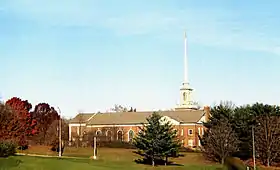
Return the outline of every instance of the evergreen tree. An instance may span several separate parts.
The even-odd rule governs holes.
[[[140,155],[144,156],[144,160],[145,160],[149,161],[154,167],[156,159],[157,160],[162,160],[164,157],[167,162],[168,161],[168,157],[178,155],[178,153],[180,145],[176,135],[177,131],[173,129],[172,125],[168,122],[165,121],[161,119],[162,117],[161,115],[155,112],[151,115],[151,116],[147,118],[147,124],[143,124],[143,127],[136,138],[134,140],[134,144],[138,149]]]
[[[223,164],[225,160],[226,157],[231,156],[236,152],[238,151],[238,148],[239,140],[234,128],[233,124],[234,120],[234,111],[232,103],[226,102],[212,108],[210,112],[211,116],[209,121],[204,124],[207,129],[203,137],[199,136],[200,139],[203,147],[202,148],[205,157],[208,159],[219,162]]]
[[[179,147],[180,149],[181,145],[179,138],[177,136],[177,130],[172,128],[172,125],[169,123],[171,122],[167,122],[160,127],[162,128],[161,131],[162,133],[161,140],[160,144],[162,149],[162,156],[165,157],[165,166],[168,162],[168,157],[177,157],[179,152]]]

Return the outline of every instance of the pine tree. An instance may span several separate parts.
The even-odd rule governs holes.
[[[158,160],[162,160],[163,157],[167,162],[168,158],[168,157],[173,156],[178,154],[179,148],[180,146],[178,138],[177,140],[176,130],[173,129],[172,125],[168,122],[162,122],[162,117],[159,113],[154,112],[151,116],[147,118],[147,124],[143,124],[143,127],[136,138],[134,140],[134,144],[138,149],[139,153],[147,160],[151,162],[153,166],[155,165],[155,161]],[[167,163],[166,161],[165,164]]]
[[[162,132],[160,145],[163,150],[162,151],[162,156],[165,157],[165,166],[168,162],[168,157],[177,157],[179,152],[179,147],[180,149],[181,145],[179,138],[177,136],[177,130],[172,128],[172,125],[169,123],[171,122],[168,122],[164,124],[160,127],[162,128],[161,131]]]
[[[229,156],[231,156],[238,151],[239,140],[234,128],[233,129],[233,125],[234,119],[233,121],[234,110],[233,105],[229,103],[221,103],[221,104],[212,108],[210,112],[211,116],[209,121],[205,123],[204,124],[204,125],[207,129],[204,135],[199,137],[201,141],[202,147],[202,151],[205,157],[210,160],[219,162],[223,164],[224,164],[225,159]]]

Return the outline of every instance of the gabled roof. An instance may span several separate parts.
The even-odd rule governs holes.
[[[101,113],[93,114],[95,113],[87,114],[78,114],[75,118],[71,120],[71,123],[85,123],[88,125],[120,125],[137,124],[146,123],[146,118],[152,114],[153,112],[151,111],[149,112],[127,112],[105,113]],[[162,115],[163,116],[167,116],[181,123],[196,123],[201,119],[204,114],[204,110],[181,110],[179,111],[162,111],[158,113]],[[81,121],[82,118],[85,121]]]
[[[95,115],[95,113],[79,113],[79,114],[74,117],[74,118],[70,120],[70,123],[87,123],[91,117]]]

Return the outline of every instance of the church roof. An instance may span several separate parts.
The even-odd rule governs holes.
[[[80,119],[84,116],[83,120],[86,120],[83,122],[89,125],[110,125],[114,124],[121,125],[135,124],[146,123],[146,118],[152,114],[153,112],[151,111],[149,112],[121,112],[111,113],[83,114],[78,114],[75,118],[71,120],[71,123],[78,123],[79,118]],[[199,121],[204,114],[204,110],[182,110],[180,111],[162,111],[158,113],[162,115],[163,116],[167,116],[181,123],[195,123]]]
[[[70,123],[84,123],[88,122],[88,120],[96,113],[79,113],[79,114],[74,117],[74,118],[70,120]]]

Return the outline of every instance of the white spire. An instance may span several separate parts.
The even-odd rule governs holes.
[[[187,52],[187,41],[186,30],[184,33],[184,83],[189,83],[188,80],[188,68],[187,65],[188,67]]]
[[[179,105],[177,105],[175,109],[179,110],[184,109],[197,109],[197,107],[195,103],[192,98],[193,94],[193,90],[190,86],[188,78],[188,64],[187,47],[187,40],[186,31],[184,31],[184,80],[181,88],[180,89],[180,101]]]

